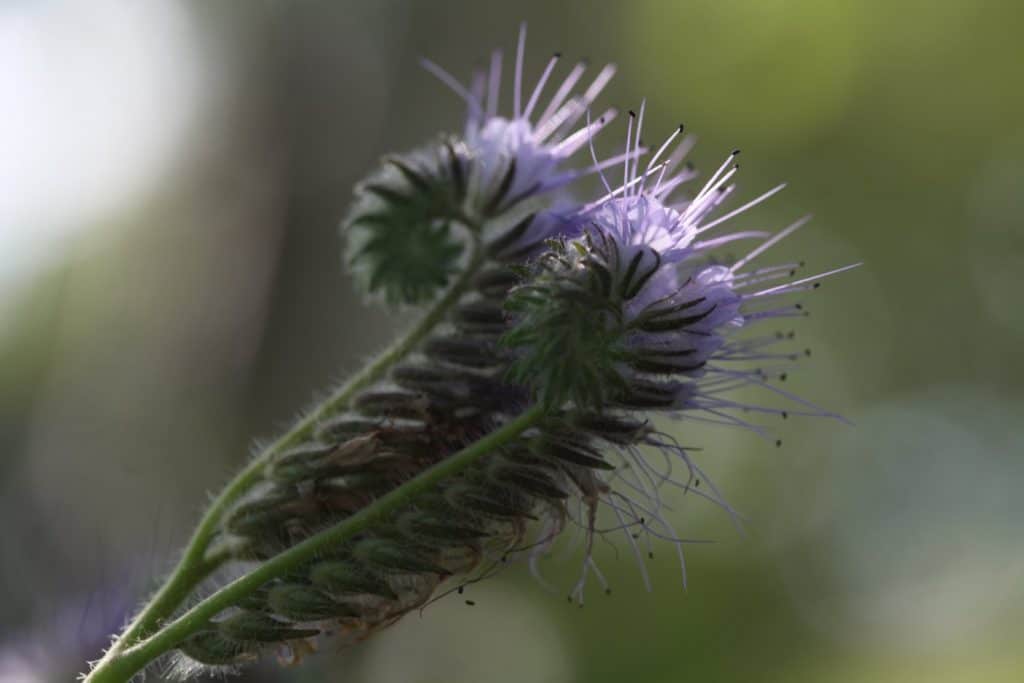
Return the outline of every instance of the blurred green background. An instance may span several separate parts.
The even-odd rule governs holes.
[[[0,5],[0,540],[0,679],[7,683],[69,681],[171,562],[212,489],[244,460],[254,437],[266,437],[386,341],[409,318],[364,305],[341,269],[336,229],[356,182],[384,152],[409,148],[440,130],[461,130],[461,103],[416,64],[426,54],[464,79],[494,46],[512,50],[519,20],[529,21],[527,83],[534,80],[551,51],[621,66],[601,103],[627,109],[648,97],[648,137],[654,140],[682,121],[701,138],[693,158],[705,169],[742,147],[741,189],[750,197],[785,179],[789,189],[742,220],[743,226],[777,228],[810,211],[815,221],[775,252],[821,270],[859,260],[865,267],[831,281],[811,298],[796,337],[815,352],[792,373],[789,388],[848,417],[856,426],[823,420],[772,421],[784,447],[727,429],[677,428],[747,522],[742,536],[710,505],[678,498],[674,517],[683,536],[715,542],[688,547],[688,590],[668,546],[650,563],[656,590],[646,593],[629,552],[603,544],[598,557],[615,590],[576,609],[538,585],[519,566],[472,590],[475,608],[450,598],[351,651],[320,656],[292,671],[270,665],[239,680],[374,683],[677,681],[1018,681],[1024,679],[1024,353],[1024,9],[1019,2],[766,0],[421,2],[58,2],[19,0]],[[550,581],[570,586],[579,560],[566,554],[545,562]],[[607,146],[622,139],[622,125],[601,137]]]

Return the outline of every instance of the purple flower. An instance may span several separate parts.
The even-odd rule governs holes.
[[[680,137],[682,126],[673,133],[640,171],[639,142],[644,109],[641,105],[639,118],[631,112],[626,147],[637,153],[623,160],[623,183],[613,191],[602,173],[608,194],[583,210],[587,232],[613,244],[620,277],[646,276],[643,284],[624,301],[628,350],[640,356],[638,376],[684,375],[690,377],[709,377],[713,382],[725,377],[763,385],[764,368],[734,369],[733,362],[746,361],[757,363],[793,356],[776,352],[768,340],[737,339],[736,333],[764,320],[804,315],[800,305],[786,301],[783,296],[817,287],[821,279],[856,266],[851,266],[794,280],[799,264],[787,263],[755,269],[752,264],[763,253],[810,220],[806,217],[776,234],[748,229],[707,236],[708,231],[720,228],[783,189],[782,184],[728,212],[721,209],[737,188],[732,180],[740,167],[734,162],[740,151],[733,151],[694,197],[671,201],[673,191],[696,175],[689,165],[678,171],[693,140]],[[713,263],[709,252],[724,244],[753,238],[762,242],[730,266]],[[711,411],[736,406],[694,387],[684,389],[679,405]],[[664,161],[660,161],[678,139],[678,144]]]
[[[560,59],[559,53],[552,56],[525,102],[523,88],[523,67],[526,33],[525,23],[519,33],[514,72],[511,116],[499,115],[503,57],[501,50],[493,52],[488,73],[478,72],[468,88],[441,67],[424,58],[423,65],[466,102],[468,110],[464,141],[471,166],[470,194],[485,214],[495,214],[528,197],[562,187],[578,178],[622,161],[624,156],[608,159],[583,169],[563,169],[564,162],[581,150],[598,131],[613,120],[616,111],[609,109],[594,121],[582,126],[577,125],[615,73],[614,65],[605,65],[586,89],[579,93],[577,87],[586,69],[584,61],[575,65],[545,102],[543,95]]]
[[[76,594],[55,599],[43,618],[33,619],[19,632],[10,632],[0,639],[0,679],[6,683],[42,683],[61,680],[72,680],[75,674],[81,671],[87,659],[94,656],[109,644],[110,635],[123,625],[133,608],[132,586],[122,583],[101,586],[87,595]]]
[[[582,209],[575,222],[582,226],[582,238],[562,241],[537,261],[532,278],[510,300],[517,317],[507,342],[518,351],[512,376],[536,389],[543,398],[573,413],[583,412],[590,434],[613,444],[627,466],[593,474],[590,490],[601,492],[587,506],[605,505],[617,516],[635,552],[635,530],[674,541],[682,564],[682,541],[666,517],[660,491],[663,485],[672,485],[709,499],[736,516],[712,483],[674,438],[645,422],[652,414],[745,427],[766,436],[765,428],[749,420],[748,414],[837,416],[777,387],[772,380],[786,378],[782,369],[801,355],[783,347],[792,336],[778,331],[749,335],[767,322],[806,314],[789,296],[816,288],[821,279],[856,266],[841,268],[808,277],[796,276],[801,264],[756,265],[765,252],[806,223],[806,217],[774,235],[760,230],[725,230],[748,210],[782,190],[782,184],[732,209],[726,207],[735,192],[736,155],[734,151],[693,197],[673,199],[674,191],[697,174],[683,161],[693,142],[676,130],[642,167],[639,142],[644,106],[638,116],[630,115],[622,180],[614,189],[602,171],[606,195]],[[739,241],[757,242],[743,257],[728,263],[715,256],[716,247]],[[738,388],[754,386],[785,402],[740,402],[728,396]],[[582,576],[571,595],[582,602],[586,575],[599,572],[588,551]],[[665,452],[664,469],[644,451],[652,447]],[[596,531],[592,508],[587,519],[576,520],[592,536]],[[669,462],[679,459],[685,466],[685,479],[673,474]],[[620,440],[621,424],[635,430]]]

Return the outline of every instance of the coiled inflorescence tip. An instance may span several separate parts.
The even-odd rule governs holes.
[[[465,221],[459,223],[465,198],[466,159],[458,143],[446,140],[403,156],[388,156],[379,170],[357,186],[355,202],[342,228],[347,241],[347,263],[363,289],[370,294],[380,294],[390,304],[416,304],[430,299],[447,284],[459,267],[459,260],[465,249],[464,240],[455,232],[466,228]]]

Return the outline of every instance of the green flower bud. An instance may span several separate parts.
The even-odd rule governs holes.
[[[179,649],[191,659],[202,664],[213,666],[228,666],[256,660],[261,644],[254,642],[243,642],[232,639],[217,630],[209,630],[199,632],[191,636],[180,645]]]
[[[449,571],[439,565],[425,553],[411,544],[384,538],[370,538],[357,543],[353,552],[354,557],[365,564],[381,570],[399,573],[432,573],[440,575],[449,575]]]
[[[511,291],[504,307],[514,316],[514,326],[502,339],[502,345],[514,350],[517,356],[510,366],[509,377],[515,383],[529,386],[543,402],[554,407],[570,401],[579,407],[600,408],[625,389],[625,382],[618,368],[624,353],[621,303],[613,292],[613,275],[602,254],[592,246],[588,238],[578,241],[551,241],[549,250],[536,263],[523,282]]]
[[[333,595],[356,593],[375,595],[394,600],[397,596],[386,579],[378,575],[373,574],[360,567],[357,563],[344,560],[326,560],[313,565],[309,571],[309,579],[316,586],[325,590]]]
[[[268,603],[274,612],[287,619],[301,622],[358,616],[351,608],[335,600],[328,594],[317,587],[295,583],[282,583],[271,588],[268,595]]]
[[[320,630],[297,628],[291,625],[277,620],[267,615],[256,612],[242,612],[217,623],[218,630],[229,639],[246,642],[264,642],[268,643],[306,638],[318,635]]]

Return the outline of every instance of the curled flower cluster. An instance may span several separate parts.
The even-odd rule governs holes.
[[[616,117],[615,109],[608,109],[595,121],[589,121],[589,108],[615,74],[614,65],[605,66],[581,93],[578,86],[586,70],[586,62],[576,63],[538,114],[545,90],[561,58],[553,55],[524,105],[522,87],[522,73],[526,34],[524,28],[519,37],[513,85],[513,113],[509,118],[498,114],[502,75],[502,52],[493,53],[487,74],[478,74],[470,91],[434,63],[424,59],[424,66],[466,101],[469,113],[463,137],[447,137],[424,148],[385,159],[384,167],[358,186],[354,205],[344,226],[348,247],[348,264],[368,293],[382,293],[389,303],[419,304],[436,295],[459,269],[459,259],[477,243],[484,244],[493,257],[520,261],[533,253],[544,240],[564,230],[564,218],[579,208],[566,200],[547,207],[542,200],[580,178],[620,162],[629,154],[613,157],[578,170],[565,166],[594,136]],[[578,124],[585,115],[588,119],[584,126]]]
[[[466,88],[432,62],[425,66],[467,102],[469,113],[465,133],[389,160],[357,189],[355,205],[344,227],[350,267],[367,293],[380,293],[390,303],[415,304],[440,299],[436,325],[378,380],[367,385],[345,404],[319,414],[314,425],[267,461],[260,483],[230,509],[220,524],[220,543],[235,559],[262,562],[339,523],[532,408],[543,410],[538,420],[463,470],[287,575],[272,579],[180,644],[181,665],[235,666],[276,648],[296,660],[326,634],[354,643],[427,603],[455,576],[455,589],[523,556],[539,576],[538,561],[566,528],[582,529],[585,544],[582,574],[568,596],[582,604],[589,576],[608,587],[590,550],[597,534],[619,532],[635,555],[649,589],[641,545],[659,537],[674,545],[682,565],[682,541],[666,515],[660,490],[675,485],[733,511],[682,446],[652,423],[654,416],[719,422],[764,431],[742,416],[750,411],[831,415],[771,384],[769,375],[798,355],[776,346],[787,342],[786,334],[746,335],[749,328],[804,312],[784,296],[814,288],[827,274],[797,278],[798,263],[755,267],[760,255],[805,223],[804,219],[773,235],[759,231],[712,232],[780,190],[780,186],[730,211],[722,210],[735,191],[735,151],[694,196],[672,199],[678,188],[697,174],[684,160],[693,142],[678,129],[648,158],[639,141],[645,112],[630,113],[625,150],[599,162],[591,140],[615,112],[591,118],[590,107],[615,70],[607,66],[582,93],[575,93],[585,67],[576,65],[544,105],[542,95],[559,61],[552,57],[526,101],[521,88],[525,30],[518,42],[511,118],[498,115],[502,53]],[[600,175],[606,194],[591,203],[576,203],[557,190],[591,172]],[[760,386],[796,408],[738,404],[727,393],[744,386]],[[713,254],[718,247],[741,239],[757,245],[740,259],[725,263]],[[588,146],[592,162],[583,169],[564,168],[568,158]],[[621,164],[623,181],[613,188],[603,172]],[[596,520],[603,509],[617,521],[613,530],[601,530]],[[682,463],[684,476],[672,474],[672,462]]]
[[[360,184],[348,227],[347,261],[353,274],[367,293],[381,292],[388,303],[419,303],[431,298],[458,269],[464,247],[455,232],[461,215],[460,208],[466,197],[466,158],[460,152],[456,141],[445,139],[439,144],[416,151],[403,157],[388,157],[383,167]]]

